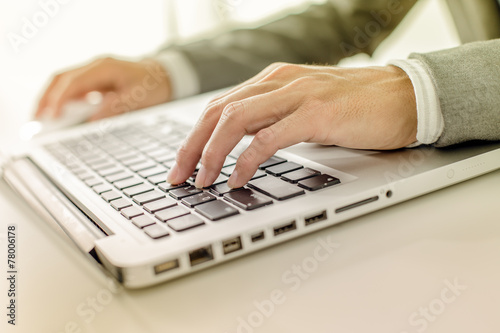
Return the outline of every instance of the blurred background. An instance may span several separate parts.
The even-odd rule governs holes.
[[[308,4],[322,0],[169,0],[128,1],[111,0],[24,0],[22,1],[0,1],[0,132],[1,146],[18,140],[18,128],[31,118],[38,99],[54,73],[83,64],[100,55],[112,55],[130,59],[138,59],[146,55],[152,54],[166,42],[173,41],[181,43],[215,34],[223,30],[243,26],[254,26],[280,15],[303,10]],[[412,51],[422,52],[459,45],[458,39],[445,4],[440,0],[421,0],[399,27],[377,51],[373,58],[362,55],[341,62],[345,66],[356,66],[368,64],[385,64],[388,59],[404,58]],[[14,35],[23,37],[18,40]]]

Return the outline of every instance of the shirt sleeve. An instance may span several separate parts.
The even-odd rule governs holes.
[[[440,137],[444,128],[444,122],[439,100],[438,94],[431,77],[421,62],[415,59],[410,59],[406,60],[394,60],[389,62],[389,64],[399,67],[407,73],[414,87],[417,109],[417,117],[418,121],[417,130],[417,141],[408,147],[415,147],[424,144],[429,145],[435,143]]]
[[[157,61],[169,74],[172,90],[172,99],[179,99],[201,93],[200,83],[198,75],[190,61],[181,53],[174,50],[165,50],[155,55],[151,58]]]

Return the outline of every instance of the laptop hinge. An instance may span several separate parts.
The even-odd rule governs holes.
[[[103,232],[96,227],[41,171],[27,158],[24,158],[12,161],[5,165],[3,176],[7,183],[25,199],[33,209],[58,231],[75,243],[79,249],[88,255],[94,249],[96,240],[106,236]]]

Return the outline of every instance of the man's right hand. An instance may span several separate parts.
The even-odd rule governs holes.
[[[130,62],[107,57],[95,60],[84,66],[61,73],[55,76],[40,100],[35,117],[48,116],[57,117],[61,115],[63,105],[71,100],[84,98],[87,93],[97,91],[103,93],[103,100],[99,110],[94,114],[90,120],[95,120],[166,102],[171,99],[171,87],[168,75],[161,65],[154,60],[148,59],[137,62]]]

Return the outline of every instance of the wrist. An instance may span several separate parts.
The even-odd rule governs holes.
[[[159,104],[160,103],[164,103],[173,100],[173,96],[171,79],[169,74],[167,70],[163,67],[161,63],[154,59],[150,58],[145,58],[139,61],[139,63],[142,66],[146,73],[142,82],[145,89],[154,94]]]
[[[417,104],[414,86],[410,78],[406,72],[397,66],[389,65],[388,68],[395,76],[395,88],[399,93],[400,103],[398,104],[402,106],[400,110],[403,121],[402,124],[403,127],[401,133],[401,147],[409,146],[417,142],[418,121],[417,110]]]

